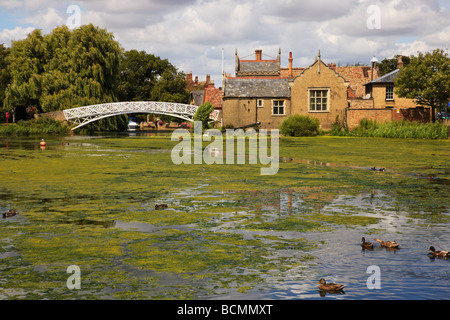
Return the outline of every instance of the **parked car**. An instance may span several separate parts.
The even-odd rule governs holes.
[[[437,115],[437,119],[440,120],[446,120],[450,119],[450,115],[448,113],[444,112],[438,112]]]

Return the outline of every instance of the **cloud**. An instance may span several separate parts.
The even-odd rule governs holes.
[[[36,28],[30,27],[28,27],[24,28],[19,26],[12,29],[4,29],[0,31],[0,44],[4,44],[7,46],[11,46],[11,41],[23,39],[24,38]]]
[[[222,64],[222,47],[224,51],[226,73],[234,73],[234,53],[236,48],[241,57],[252,55],[255,49],[263,49],[263,54],[274,57],[278,54],[278,48],[282,49],[282,66],[287,66],[287,56],[291,50],[294,56],[294,66],[307,66],[312,63],[320,48],[324,61],[347,63],[368,63],[374,54],[381,60],[399,54],[415,54],[419,51],[428,51],[438,47],[445,48],[450,41],[450,28],[448,24],[449,8],[442,5],[442,0],[340,0],[315,0],[307,1],[285,0],[136,0],[131,1],[115,0],[83,0],[68,2],[53,0],[26,0],[10,1],[0,0],[0,10],[7,12],[16,18],[17,25],[0,31],[0,36],[6,39],[25,37],[32,28],[42,28],[45,34],[68,19],[66,11],[69,4],[79,5],[81,9],[81,24],[91,23],[112,32],[125,49],[139,49],[166,58],[180,70],[193,73],[201,78],[208,74],[220,85]],[[370,14],[367,10],[371,4],[380,7],[381,29],[371,29],[366,26]]]

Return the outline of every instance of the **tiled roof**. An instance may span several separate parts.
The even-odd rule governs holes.
[[[238,73],[241,75],[250,75],[250,74],[254,75],[258,74],[263,75],[278,75],[279,73],[278,61],[274,60],[266,60],[264,61],[240,61]]]
[[[245,98],[243,97],[267,98],[286,97],[290,97],[290,88],[287,79],[233,79],[225,79],[225,86],[224,97],[238,97]]]
[[[385,75],[370,82],[364,85],[372,84],[381,83],[394,83],[394,80],[397,76],[400,69],[397,69]]]

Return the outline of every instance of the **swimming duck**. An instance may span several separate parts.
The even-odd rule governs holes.
[[[383,241],[380,239],[376,239],[374,240],[378,242],[382,245],[381,246],[389,248],[399,248],[399,244],[395,241]]]
[[[168,205],[166,204],[158,204],[160,205],[155,205],[155,208],[156,210],[168,208]]]
[[[362,241],[361,246],[366,249],[373,249],[373,244],[370,242],[366,242],[364,237],[362,237]]]
[[[430,256],[434,258],[435,257],[450,257],[450,252],[448,251],[436,251],[433,245],[427,250],[431,251],[429,253]]]
[[[326,281],[322,278],[315,284],[319,284],[318,289],[319,287],[319,290],[335,292],[342,291],[344,287],[344,285],[332,283],[326,283]]]
[[[3,219],[4,218],[12,216],[14,216],[19,213],[15,210],[9,209],[9,210],[1,215],[3,215]]]

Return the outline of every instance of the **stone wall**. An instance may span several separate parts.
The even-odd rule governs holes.
[[[387,122],[393,120],[393,109],[376,109],[372,108],[368,109],[362,108],[356,109],[347,109],[347,125],[348,129],[352,130],[359,125],[360,120],[364,119],[373,120],[379,122]]]

